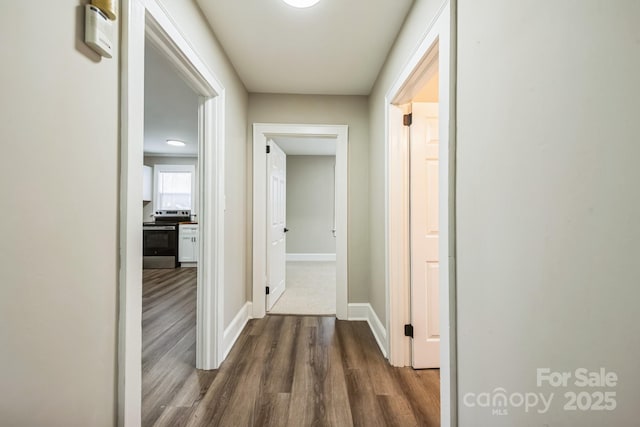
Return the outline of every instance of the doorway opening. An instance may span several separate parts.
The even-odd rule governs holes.
[[[336,315],[336,265],[335,186],[336,138],[276,136],[269,140],[271,152],[268,156],[268,171],[274,171],[273,162],[279,156],[278,149],[285,154],[284,216],[284,222],[274,229],[268,226],[269,241],[278,237],[279,227],[283,227],[286,233],[284,236],[285,250],[284,290],[275,288],[267,296],[267,313],[274,314],[316,315]],[[268,188],[267,205],[277,207],[278,202]],[[270,283],[274,284],[271,262],[267,262],[267,276]],[[273,250],[278,250],[276,246],[271,245],[266,252],[269,259]],[[267,209],[267,224],[271,223],[270,213],[273,209]]]
[[[348,127],[341,125],[254,124],[253,179],[253,318],[261,318],[268,312],[276,314],[306,314],[335,315],[339,319],[347,319],[347,155]],[[289,234],[291,242],[287,243]]]
[[[143,216],[142,202],[145,173],[149,177],[150,171],[144,172],[145,100],[145,52],[151,46],[159,56],[168,62],[197,97],[196,146],[197,162],[186,168],[174,159],[172,165],[158,166],[156,176],[158,181],[180,181],[190,172],[192,188],[190,201],[184,201],[186,191],[179,190],[177,194],[156,194],[161,184],[155,185],[156,199],[190,204],[196,212],[198,225],[197,238],[197,251],[193,246],[191,257],[197,260],[196,290],[195,323],[195,366],[200,369],[216,369],[222,361],[222,320],[224,315],[221,297],[223,276],[224,204],[224,88],[180,33],[162,8],[155,3],[124,0],[123,7],[121,117],[120,262],[119,292],[120,296],[118,378],[118,425],[140,425],[142,412],[142,312],[143,286],[143,223],[149,219]],[[192,276],[184,292],[192,292],[193,280]],[[169,216],[186,209],[166,209]],[[173,189],[190,186],[184,182]],[[177,172],[180,177],[172,176],[171,172]],[[197,199],[197,206],[192,204],[192,199]],[[168,234],[159,240],[169,240]],[[153,205],[147,210],[154,212]]]
[[[142,296],[142,425],[153,425],[161,415],[163,406],[172,400],[172,390],[181,387],[196,366],[196,317],[198,274],[199,232],[199,162],[198,113],[199,97],[178,73],[176,68],[147,38],[145,49],[145,69],[143,197],[143,273]]]
[[[387,142],[387,289],[387,330],[389,334],[389,360],[392,365],[440,369],[440,404],[442,425],[455,425],[456,415],[455,362],[455,185],[455,154],[453,117],[454,105],[451,65],[451,18],[449,2],[445,2],[415,53],[396,79],[385,99],[388,131]],[[412,337],[405,336],[405,325],[410,325],[408,332]]]

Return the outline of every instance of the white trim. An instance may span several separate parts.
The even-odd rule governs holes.
[[[197,268],[198,264],[197,262],[180,262],[180,267],[183,268]]]
[[[442,124],[440,128],[440,262],[443,267],[440,271],[440,319],[441,341],[440,364],[441,426],[457,425],[457,409],[455,327],[455,143],[455,82],[451,65],[455,59],[452,55],[451,6],[449,1],[445,1],[424,34],[412,56],[403,68],[386,94],[385,103],[386,148],[385,157],[385,171],[386,261],[387,329],[389,333],[389,360],[393,366],[407,366],[410,362],[410,341],[402,334],[403,326],[409,319],[410,286],[409,261],[409,244],[408,151],[406,133],[399,119],[403,112],[402,103],[410,99],[426,63],[429,59],[429,54],[436,45],[439,50],[439,67],[440,119]]]
[[[245,304],[238,312],[227,328],[224,331],[222,348],[223,346],[223,359],[226,359],[233,346],[239,337],[247,323],[251,318],[252,306],[252,302],[246,302]]]
[[[309,261],[336,261],[337,258],[335,253],[286,253],[286,262]]]
[[[199,174],[199,200],[200,210],[198,218],[200,244],[198,258],[198,281],[196,336],[196,368],[206,370],[217,369],[224,359],[222,345],[224,310],[224,212],[225,208],[224,179],[224,152],[225,130],[224,125],[225,97],[223,89],[216,98],[201,99],[200,109],[201,123],[198,166]],[[206,144],[202,141],[211,141]]]
[[[198,274],[196,366],[201,369],[215,369],[222,361],[222,340],[224,257],[224,121],[225,101],[224,88],[180,32],[165,10],[155,0],[123,0],[121,72],[121,124],[120,257],[119,292],[120,296],[118,362],[118,426],[136,427],[141,425],[141,331],[142,281],[142,212],[141,207],[144,118],[144,64],[145,38],[161,51],[178,69],[192,89],[201,96],[199,112],[199,191],[201,211],[199,218],[201,241],[199,259],[207,262],[200,262]]]
[[[387,333],[382,323],[369,303],[348,303],[348,321],[367,321],[377,343],[381,351],[385,358],[387,357]]]
[[[398,286],[392,289],[389,283],[408,284],[410,279],[409,259],[410,255],[409,246],[409,175],[401,172],[409,169],[409,155],[408,146],[402,142],[408,140],[408,128],[401,124],[403,114],[408,113],[409,107],[397,107],[388,103],[387,117],[388,131],[387,165],[386,200],[387,207],[386,238],[387,278],[386,282],[387,312],[387,331],[397,331],[405,325],[411,322],[410,309],[410,290],[408,286]],[[411,362],[411,353],[410,340],[402,334],[389,333],[389,361],[392,366],[409,366]]]
[[[336,318],[345,320],[348,316],[347,303],[348,299],[347,242],[348,231],[347,227],[348,193],[348,126],[344,125],[267,124],[254,123],[253,128],[253,297],[253,318],[263,318],[266,313],[265,301],[266,273],[266,158],[265,148],[268,137],[279,135],[310,136],[322,136],[333,137],[337,139],[336,150]]]
[[[142,290],[142,236],[141,227],[143,220],[139,202],[142,196],[142,185],[136,186],[127,183],[142,183],[143,150],[142,145],[144,130],[143,114],[144,108],[144,67],[144,55],[139,54],[140,45],[144,50],[145,34],[145,9],[141,0],[124,0],[122,14],[121,70],[121,137],[120,208],[119,250],[120,260],[119,283],[118,346],[118,426],[136,427],[141,425],[141,312]]]

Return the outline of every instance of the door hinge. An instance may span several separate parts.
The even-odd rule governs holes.
[[[266,288],[266,295],[269,295],[270,293],[270,288],[268,285]]]
[[[267,145],[266,148],[266,153],[269,154],[271,152],[270,147],[270,145]]]
[[[412,124],[412,113],[408,113],[410,114],[405,114],[403,117],[403,125],[406,126],[411,126]]]
[[[408,324],[404,325],[404,334],[406,337],[410,337],[413,338],[414,336],[414,332],[413,327],[411,324]]]

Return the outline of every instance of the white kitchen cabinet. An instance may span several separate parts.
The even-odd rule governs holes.
[[[142,190],[143,198],[143,202],[152,201],[152,186],[153,178],[152,167],[147,166],[143,166],[143,192]]]
[[[198,224],[179,224],[179,238],[178,261],[182,263],[196,263],[198,260],[199,247],[198,236]]]

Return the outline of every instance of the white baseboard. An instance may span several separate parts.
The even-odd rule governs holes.
[[[180,265],[180,267],[185,268],[197,268],[197,263],[193,262],[181,262]]]
[[[252,310],[252,302],[246,302],[244,306],[239,311],[227,328],[225,328],[223,336],[223,361],[227,357],[232,348],[251,316]]]
[[[336,261],[336,253],[286,253],[286,261]]]
[[[367,321],[379,347],[385,358],[387,358],[387,333],[383,325],[377,316],[371,305],[368,303],[350,303],[348,306],[348,318],[350,321],[359,320]]]

